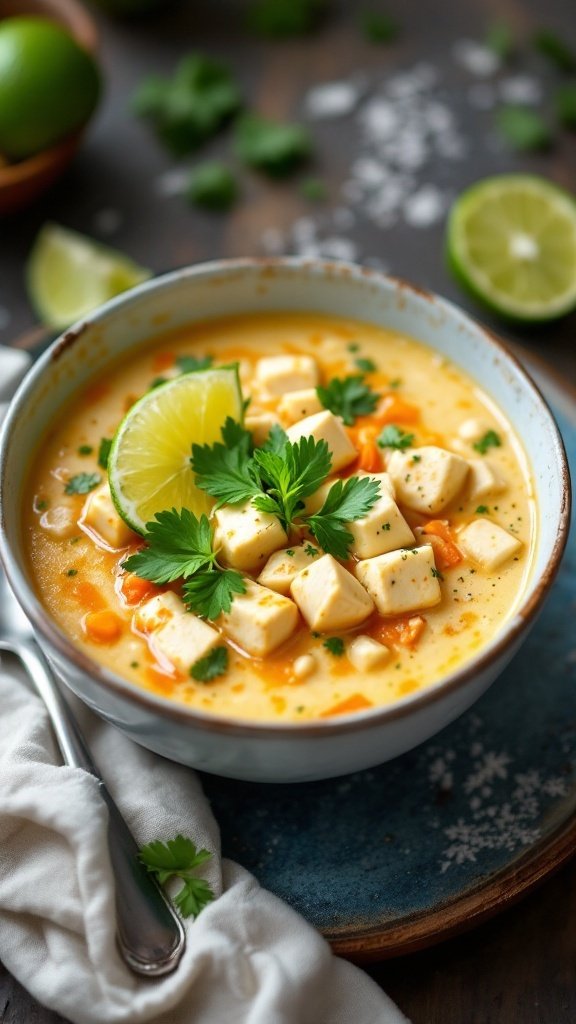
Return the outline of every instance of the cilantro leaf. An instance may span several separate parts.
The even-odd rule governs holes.
[[[473,444],[473,448],[482,455],[485,455],[490,448],[497,447],[501,447],[502,443],[500,436],[493,430],[488,430],[479,441]]]
[[[236,147],[239,157],[248,165],[275,177],[282,177],[290,173],[310,156],[311,148],[310,138],[307,129],[298,124],[274,122],[254,114],[246,114],[239,120],[236,131]]]
[[[324,551],[342,560],[347,560],[353,537],[345,527],[343,523],[355,521],[366,515],[376,502],[380,494],[380,485],[378,481],[367,477],[360,478],[352,477],[345,481],[339,480],[332,486],[321,509],[316,513],[306,518],[307,525]]]
[[[206,516],[202,515],[199,520],[189,509],[184,508],[179,512],[174,508],[156,514],[155,519],[147,523],[145,537],[148,546],[127,558],[122,564],[125,569],[157,584],[164,584],[180,578],[187,578],[199,570],[213,564],[216,557],[212,545],[212,528]]]
[[[323,642],[323,646],[335,657],[340,657],[344,655],[345,649],[344,640],[340,637],[329,637]]]
[[[497,126],[501,134],[514,149],[521,151],[531,151],[547,149],[551,142],[551,136],[550,131],[542,116],[535,111],[521,105],[506,105],[499,110],[496,117]]]
[[[207,369],[211,367],[213,363],[213,357],[209,355],[201,357],[185,354],[176,358],[175,364],[180,373],[185,373],[199,371]]]
[[[541,54],[547,58],[550,63],[560,70],[566,72],[572,72],[576,71],[576,53],[565,43],[563,39],[554,32],[548,29],[542,29],[534,36],[534,43],[535,47]]]
[[[309,177],[304,180],[300,183],[300,193],[303,198],[310,202],[322,202],[326,200],[328,195],[328,190],[326,184],[322,179]]]
[[[90,456],[93,452],[93,447],[87,444],[83,444],[78,447],[77,451],[80,456]]]
[[[261,493],[261,489],[249,453],[251,434],[229,417],[221,431],[224,443],[216,442],[213,446],[193,444],[191,462],[198,487],[217,499],[219,504],[240,504]]]
[[[284,429],[278,424],[273,424],[266,440],[262,446],[262,450],[270,452],[281,452],[288,441],[288,436]]]
[[[184,883],[174,900],[183,916],[196,916],[215,896],[205,879],[196,877],[193,872],[213,855],[207,849],[198,849],[192,840],[179,834],[167,843],[157,840],[142,847],[139,852],[139,858],[149,872],[155,875],[160,885],[164,885],[169,879],[176,877],[181,879]]]
[[[99,473],[89,473],[81,472],[71,477],[67,482],[65,486],[65,494],[69,495],[80,494],[82,495],[90,492],[100,484],[102,478]]]
[[[190,675],[195,679],[202,682],[208,682],[224,674],[228,668],[228,649],[224,646],[215,648],[204,657],[196,661],[190,668]]]
[[[332,463],[332,458],[328,445],[324,440],[316,441],[313,436],[299,438],[297,443],[286,443],[280,452],[257,449],[253,455],[261,477],[270,490],[264,497],[257,497],[253,503],[260,511],[271,511],[272,501],[276,504],[279,510],[277,514],[286,528],[292,523],[297,512],[302,506],[302,499],[312,494],[321,484],[329,473]]]
[[[507,61],[515,51],[513,34],[509,26],[503,22],[496,22],[489,26],[485,42],[486,46],[502,61]]]
[[[98,465],[103,469],[107,470],[109,456],[113,441],[108,438],[105,437],[101,438],[98,453]]]
[[[183,599],[188,609],[205,618],[213,620],[218,618],[221,613],[230,611],[234,595],[245,593],[246,589],[244,580],[240,573],[229,568],[221,571],[209,570],[198,572],[183,585]]]
[[[362,375],[352,375],[344,378],[334,378],[326,387],[320,386],[315,389],[322,405],[336,415],[340,415],[346,425],[352,426],[358,416],[367,415],[373,412],[378,402],[379,396],[365,383]]]
[[[377,369],[376,365],[372,359],[361,357],[355,358],[355,364],[357,368],[363,373],[371,373],[376,371]]]
[[[560,87],[556,93],[555,100],[556,112],[559,120],[562,125],[569,128],[576,129],[576,83],[572,82]]]
[[[389,424],[383,430],[376,441],[380,447],[393,448],[391,449],[403,450],[413,445],[415,435],[406,433],[404,430],[393,424]]]
[[[133,98],[132,105],[135,113],[147,120],[155,130],[158,137],[175,156],[186,155],[216,133],[231,116],[236,113],[241,105],[241,93],[227,67],[200,54],[192,54],[182,60],[171,78],[164,79],[156,75],[150,76],[143,81]]]
[[[397,22],[384,12],[376,11],[365,11],[362,18],[362,27],[365,38],[372,43],[379,44],[392,42],[399,35],[399,28]]]
[[[202,163],[195,167],[190,175],[186,191],[186,198],[194,205],[212,211],[225,211],[231,208],[238,198],[238,186],[235,178],[228,166],[221,161],[214,160]]]

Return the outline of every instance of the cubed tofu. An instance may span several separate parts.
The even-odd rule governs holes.
[[[327,409],[301,420],[287,429],[287,433],[289,440],[294,443],[299,441],[301,437],[307,437],[312,436],[317,442],[323,439],[327,443],[332,455],[332,470],[337,471],[357,459],[358,453],[347,434],[340,420]]]
[[[310,388],[315,388],[319,382],[318,369],[316,362],[312,357],[303,355],[282,355],[263,358],[257,362],[255,376],[258,383],[271,395],[280,396],[290,391],[297,391]]]
[[[295,391],[290,391],[285,393],[278,406],[278,414],[289,424],[293,424],[304,418],[322,411],[323,407],[318,396],[315,388],[311,388]]]
[[[80,522],[111,548],[118,549],[125,547],[136,539],[135,533],[130,529],[119,515],[112,500],[108,484],[106,481],[88,495],[83,508]]]
[[[394,484],[397,500],[409,508],[424,514],[436,514],[448,506],[464,486],[469,470],[468,462],[462,457],[437,446],[425,446],[407,451],[394,451],[389,460],[387,468]]]
[[[282,549],[271,555],[258,578],[258,583],[271,589],[281,594],[289,595],[291,583],[297,574],[321,556],[321,551],[311,543],[306,543],[292,548]]]
[[[246,578],[246,593],[235,595],[229,612],[221,614],[217,622],[226,634],[249,654],[258,657],[265,657],[288,639],[298,625],[298,609],[292,600]]]
[[[150,648],[160,660],[166,660],[180,672],[187,675],[192,665],[205,656],[222,642],[219,632],[198,617],[186,611],[184,604],[173,592],[168,591],[154,597],[141,606],[134,615],[134,623],[137,629],[148,635]]]
[[[216,525],[215,534],[215,547],[219,549],[222,560],[228,565],[243,571],[259,571],[263,566],[272,552],[286,545],[287,535],[276,516],[258,511],[250,501],[240,506],[224,506],[213,513]]]
[[[78,524],[77,517],[72,508],[67,506],[56,506],[43,513],[40,520],[40,525],[45,532],[55,539],[61,540],[69,538],[78,532]]]
[[[245,428],[249,431],[252,436],[253,442],[256,447],[262,446],[266,441],[273,426],[280,425],[279,418],[272,413],[265,411],[251,413],[247,412],[244,422]]]
[[[413,545],[415,541],[414,534],[387,490],[382,493],[382,486],[380,496],[367,515],[345,525],[353,538],[351,553],[362,559],[371,558],[380,554]]]
[[[487,458],[469,459],[468,496],[471,500],[475,500],[498,494],[506,489],[506,483],[494,465]]]
[[[487,519],[481,518],[475,520],[459,531],[457,539],[458,546],[462,549],[463,553],[484,568],[494,570],[520,551],[522,543],[503,528]]]
[[[369,671],[382,665],[387,661],[392,653],[388,647],[366,635],[357,635],[347,646],[347,655],[349,660],[356,669],[361,672]]]
[[[356,575],[373,599],[377,609],[383,615],[395,615],[435,606],[441,599],[441,591],[432,548],[429,544],[410,549],[394,551],[369,559],[360,561],[356,566]]]
[[[291,586],[291,593],[306,621],[312,630],[323,632],[351,628],[363,622],[373,611],[373,602],[364,588],[345,568],[330,555],[326,554],[296,576]]]

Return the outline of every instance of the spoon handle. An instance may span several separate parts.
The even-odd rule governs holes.
[[[47,708],[65,764],[79,768],[96,777],[101,797],[107,805],[109,814],[108,839],[110,858],[116,886],[117,936],[119,948],[125,962],[135,973],[152,977],[164,975],[175,969],[184,950],[185,934],[181,922],[161,890],[138,859],[138,847],[128,827],[104,782],[75,719],[62,695],[49,663],[34,640],[16,641],[10,649],[19,657]]]

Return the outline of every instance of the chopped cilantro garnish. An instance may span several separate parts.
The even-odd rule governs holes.
[[[493,430],[488,430],[481,439],[473,444],[473,448],[482,455],[485,455],[490,448],[497,447],[501,447],[502,443],[499,435]]]
[[[553,64],[558,69],[565,72],[572,72],[576,71],[576,52],[566,44],[564,40],[553,31],[547,29],[543,29],[536,33],[534,40],[535,48]]]
[[[364,36],[369,42],[379,44],[392,42],[399,35],[399,27],[397,22],[386,13],[378,11],[365,11],[362,16],[362,27]]]
[[[391,529],[391,523],[389,522],[387,522],[382,524],[382,530],[385,531],[390,531]]]
[[[209,355],[199,357],[186,354],[176,357],[175,364],[180,373],[184,373],[200,371],[210,368],[213,363],[213,357]]]
[[[355,353],[359,351],[361,346],[357,343],[353,342],[348,344],[347,348],[349,352]]]
[[[92,446],[84,444],[78,447],[78,454],[81,456],[88,456],[92,454],[94,450]]]
[[[204,514],[198,519],[189,509],[158,512],[153,520],[146,524],[145,538],[147,546],[129,557],[123,563],[123,568],[157,584],[162,584],[184,579],[183,598],[189,610],[210,619],[216,619],[222,611],[226,612],[230,610],[234,594],[245,593],[245,584],[241,574],[231,569],[221,570],[217,562],[217,553],[214,549],[212,525]]]
[[[107,470],[108,460],[113,441],[111,439],[103,437],[100,442],[98,453],[98,465],[102,468]]]
[[[401,428],[393,424],[388,424],[383,430],[376,441],[380,447],[402,450],[412,446],[416,435],[407,433]]]
[[[184,883],[173,899],[183,917],[197,916],[204,907],[214,899],[214,894],[207,882],[192,873],[212,855],[205,849],[198,849],[192,840],[179,834],[174,839],[166,843],[156,840],[142,847],[139,853],[139,858],[149,872],[155,875],[160,885],[164,885],[172,878],[179,878]]]
[[[35,511],[39,512],[44,511],[49,507],[48,500],[42,499],[35,503]]]
[[[411,458],[412,458],[412,462],[416,463],[420,462],[422,457],[421,456],[417,454],[413,454]]]
[[[73,577],[77,575],[78,574],[78,570],[74,568],[69,568],[71,569],[66,570],[66,575],[69,577]]]
[[[364,373],[371,373],[376,371],[377,367],[373,360],[363,357],[359,357],[354,360],[357,369]]]
[[[202,682],[208,682],[226,673],[228,666],[228,651],[226,647],[221,646],[214,649],[206,656],[196,661],[190,668],[190,675],[195,679]]]
[[[236,131],[236,148],[239,156],[245,163],[274,177],[281,177],[289,174],[311,155],[311,144],[308,132],[304,127],[298,124],[272,121],[255,114],[246,114],[239,120]]]
[[[475,514],[488,514],[489,512],[489,507],[481,504],[477,506],[475,510]]]
[[[191,173],[186,191],[187,198],[194,205],[213,211],[225,211],[231,208],[238,197],[238,188],[236,180],[230,169],[222,161],[208,161],[197,166]]]
[[[316,28],[323,16],[327,6],[326,0],[253,0],[249,7],[247,17],[248,26],[259,35],[275,38],[280,38],[305,35],[311,32]]]
[[[323,646],[335,657],[339,657],[343,655],[345,651],[345,647],[343,639],[340,637],[329,637],[323,642]]]
[[[402,382],[400,378],[395,378],[397,379],[390,380],[388,384],[389,388],[396,390],[397,389],[401,386]]]
[[[323,406],[336,415],[341,416],[345,424],[349,426],[353,425],[357,417],[371,414],[375,409],[380,396],[366,384],[362,375],[351,375],[344,378],[334,378],[326,387],[322,386],[316,387],[317,394]]]
[[[495,22],[490,26],[486,35],[486,46],[503,61],[507,61],[512,55],[514,51],[514,39],[513,34],[509,26],[503,22]]]
[[[310,202],[322,202],[326,200],[327,196],[327,188],[325,182],[318,178],[308,178],[300,183],[300,192],[303,197]]]
[[[65,485],[65,493],[69,495],[78,494],[86,494],[96,488],[101,481],[101,475],[97,473],[86,473],[82,472],[71,477]]]
[[[444,580],[444,577],[441,571],[434,567],[432,567],[431,572],[432,576],[442,581]]]
[[[286,549],[286,555],[290,557],[294,557],[295,552],[294,549]]]
[[[304,552],[307,556],[312,558],[319,554],[318,549],[313,546],[309,543],[305,546]]]
[[[576,83],[570,83],[563,86],[557,90],[555,98],[555,103],[557,115],[560,122],[563,126],[576,130]]]
[[[516,105],[506,105],[499,110],[496,117],[497,126],[501,134],[514,149],[521,151],[532,151],[545,149],[551,144],[551,133],[544,119],[539,113],[524,106]]]
[[[200,54],[192,54],[182,60],[171,78],[167,79],[154,75],[147,78],[142,82],[133,99],[133,110],[151,124],[160,139],[174,155],[181,156],[190,152],[216,133],[229,118],[237,112],[241,104],[241,93],[230,72],[224,65]]]

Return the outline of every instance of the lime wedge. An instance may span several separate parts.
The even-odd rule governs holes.
[[[240,422],[243,412],[243,401],[236,367],[220,367],[183,374],[148,392],[130,410],[118,428],[108,459],[109,484],[116,508],[126,523],[139,534],[145,532],[145,526],[158,512],[174,508],[188,508],[198,516],[210,510],[214,500],[196,487],[190,461],[192,443],[211,444],[221,439],[221,428],[228,416]]]
[[[46,326],[62,330],[114,296],[151,277],[151,272],[137,265],[121,253],[101,245],[89,238],[55,224],[48,223],[41,230],[35,242],[27,264],[27,279],[29,296],[38,315]]]
[[[450,213],[447,230],[447,247],[449,263],[458,281],[478,299],[494,311],[510,319],[527,322],[544,322],[568,313],[576,306],[576,203],[573,197],[545,179],[529,175],[504,175],[484,179],[465,191],[455,202]]]

